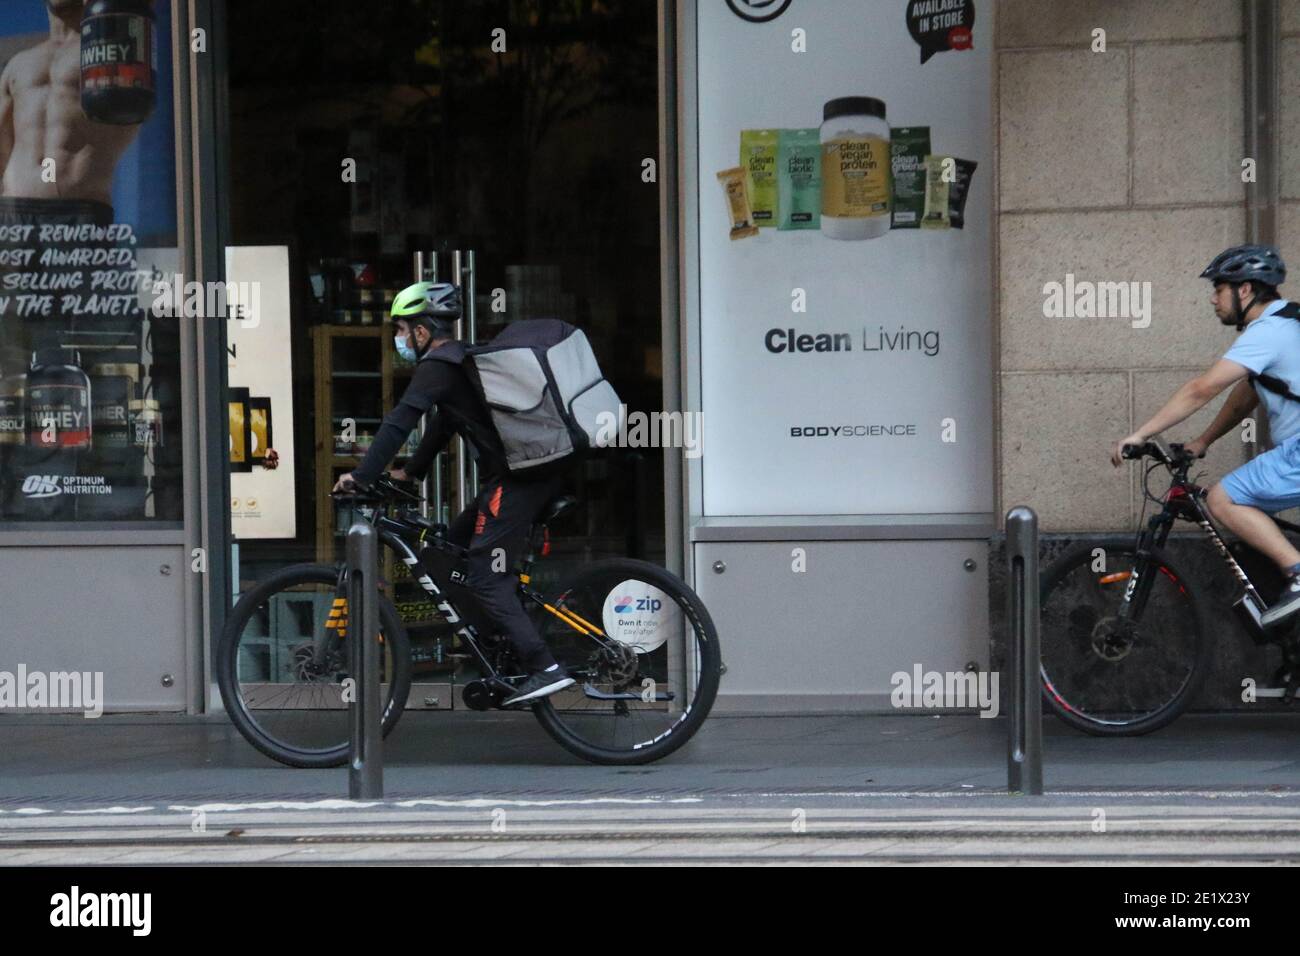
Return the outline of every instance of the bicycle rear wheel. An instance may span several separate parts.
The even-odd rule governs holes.
[[[346,763],[350,731],[349,705],[343,699],[342,682],[350,676],[349,637],[352,633],[346,598],[338,595],[339,569],[323,565],[295,565],[279,571],[244,594],[230,613],[218,651],[217,674],[223,703],[237,729],[259,751],[286,765],[303,768],[335,767]],[[411,678],[409,638],[392,604],[381,596],[379,615],[383,648],[380,658],[381,693],[386,694],[382,726],[385,737],[397,723],[409,694]],[[332,627],[336,636],[340,622],[344,638],[331,640],[334,650],[319,660],[312,649]]]
[[[1082,543],[1068,550],[1041,575],[1042,650],[1041,669],[1044,697],[1051,710],[1072,727],[1096,735],[1140,735],[1162,728],[1178,717],[1191,702],[1209,668],[1210,647],[1202,609],[1187,580],[1161,551],[1151,551],[1145,572],[1151,586],[1140,616],[1124,621],[1117,614],[1138,560],[1133,542]]]
[[[660,759],[682,746],[698,731],[716,699],[721,672],[720,648],[714,624],[698,596],[677,577],[651,563],[630,559],[615,559],[587,567],[551,604],[572,619],[597,626],[606,639],[605,646],[546,611],[541,634],[555,656],[577,681],[574,686],[539,702],[533,709],[538,721],[559,744],[583,759],[600,764],[641,764]]]

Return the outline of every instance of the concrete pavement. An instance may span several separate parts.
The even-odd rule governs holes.
[[[1300,859],[1300,714],[1186,716],[1159,734],[1133,739],[1094,739],[1045,721],[1045,798],[1006,795],[1006,722],[969,716],[714,716],[687,748],[660,764],[628,768],[595,767],[569,757],[527,715],[415,712],[406,714],[386,746],[385,800],[371,805],[348,802],[346,770],[306,771],[282,767],[254,752],[222,717],[8,717],[0,721],[0,863],[135,862],[716,862],[1291,862]]]

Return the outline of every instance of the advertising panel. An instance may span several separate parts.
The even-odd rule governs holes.
[[[175,319],[151,313],[151,290],[161,262],[176,262],[176,189],[169,4],[103,2],[87,5],[71,0],[8,0],[0,11],[0,527],[19,523],[181,521],[179,328]]]
[[[972,0],[700,0],[697,10],[700,375],[703,418],[703,502],[705,516],[942,514],[992,511],[992,231],[991,2]]]
[[[227,332],[230,438],[232,531],[236,539],[287,538],[296,537],[293,383],[291,346],[289,252],[286,246],[233,247],[227,248]]]

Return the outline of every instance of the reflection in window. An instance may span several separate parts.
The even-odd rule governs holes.
[[[153,283],[177,270],[175,159],[169,48],[155,45],[172,32],[168,4],[154,16],[138,6],[87,18],[76,0],[10,0],[0,13],[0,413],[0,527],[26,523],[181,520],[179,345],[177,319],[152,312]]]

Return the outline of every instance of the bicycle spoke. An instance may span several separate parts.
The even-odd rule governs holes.
[[[698,661],[698,629],[683,606],[675,602],[670,609],[664,602],[675,600],[648,582],[631,580],[624,573],[592,578],[565,593],[563,606],[587,621],[600,622],[614,651],[602,648],[596,641],[578,636],[560,622],[549,622],[544,635],[555,653],[570,670],[584,670],[595,692],[636,695],[630,700],[595,700],[581,689],[575,694],[558,695],[551,704],[557,721],[570,733],[596,748],[630,753],[670,734],[688,712],[699,688],[683,684],[669,671],[668,641],[648,627],[641,629],[631,622],[644,622],[651,613],[662,613],[662,627],[676,637],[679,629],[686,638],[693,661]],[[633,604],[612,606],[623,609],[611,613],[611,599],[624,594],[632,601],[648,601],[639,615]],[[641,699],[646,689],[655,695],[648,701]],[[647,679],[654,682],[646,688],[642,683]],[[698,675],[701,669],[696,662],[693,668]],[[643,629],[656,636],[648,638]],[[638,641],[624,646],[626,640]]]
[[[1099,729],[1118,729],[1154,718],[1181,701],[1192,679],[1199,650],[1200,633],[1196,614],[1183,584],[1156,564],[1151,566],[1144,605],[1129,608],[1129,616],[1120,617],[1128,577],[1101,584],[1102,574],[1092,570],[1089,550],[1080,549],[1048,573],[1054,582],[1042,602],[1043,627],[1042,668],[1058,705],[1079,720]],[[1133,553],[1117,554],[1112,550],[1110,575],[1135,566]]]
[[[342,641],[330,622],[336,623],[337,572],[317,565],[288,569],[284,585],[255,590],[232,611],[230,632],[223,641],[222,690],[227,707],[241,732],[260,748],[283,761],[316,766],[332,766],[345,757],[350,731],[349,709],[342,699],[342,680],[348,676],[348,631]],[[387,728],[401,711],[395,706],[393,642],[385,634],[380,656],[380,679],[390,696],[385,707]],[[331,648],[322,657],[316,648]],[[402,635],[402,653],[408,652]]]

